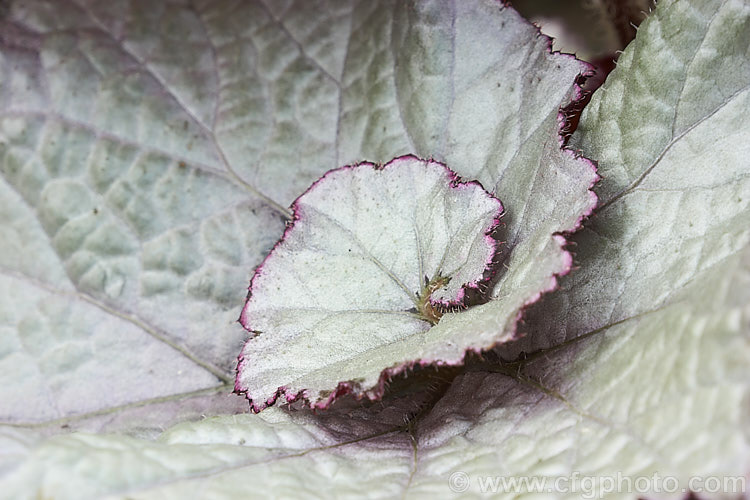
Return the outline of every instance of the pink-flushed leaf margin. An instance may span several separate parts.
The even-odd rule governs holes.
[[[579,59],[573,54],[553,50],[554,39],[543,33],[537,26],[533,25],[539,32],[539,36],[547,40],[548,49],[549,53],[560,57],[571,58],[580,63],[585,69],[577,78],[573,85],[574,91],[571,100],[560,105],[557,117],[558,121],[558,142],[563,153],[572,157],[577,161],[588,165],[593,175],[592,179],[588,187],[588,208],[581,213],[572,227],[564,231],[554,233],[552,236],[559,245],[566,263],[565,270],[553,275],[554,286],[540,291],[529,299],[520,310],[517,319],[517,324],[522,320],[528,308],[540,301],[543,295],[559,290],[559,278],[568,275],[574,268],[574,256],[570,248],[571,243],[570,237],[582,228],[584,221],[594,213],[599,203],[599,198],[594,189],[601,179],[596,161],[584,156],[582,151],[568,147],[568,141],[577,128],[581,112],[589,101],[592,95],[603,83],[611,68],[601,65],[607,73],[602,76],[598,74],[597,66],[589,62]],[[594,81],[593,85],[589,85],[590,81]]]
[[[558,113],[558,142],[562,153],[588,165],[593,174],[592,179],[587,189],[589,199],[586,209],[580,213],[575,222],[568,230],[555,232],[551,236],[560,248],[561,256],[565,263],[562,271],[553,274],[550,279],[550,285],[532,295],[518,311],[513,329],[505,340],[486,347],[487,351],[497,345],[517,338],[517,327],[532,306],[540,301],[543,296],[559,289],[559,278],[567,275],[574,270],[574,255],[570,247],[570,237],[582,227],[584,221],[594,213],[599,201],[593,187],[601,180],[597,172],[596,162],[583,156],[580,152],[567,147],[567,140],[570,136],[572,116],[568,110],[588,97],[588,93],[582,89],[586,79],[593,75],[593,67],[581,60],[580,63],[590,69],[582,73],[574,84],[573,98],[560,106]],[[312,409],[325,410],[342,396],[353,394],[359,399],[364,398],[374,401],[383,398],[389,379],[405,374],[416,367],[460,365],[465,362],[466,356],[482,352],[468,347],[464,358],[458,363],[418,359],[383,369],[375,387],[364,388],[354,381],[340,381],[334,390],[324,399],[314,403],[309,402],[305,389],[294,392],[286,386],[280,386],[273,395],[259,404],[247,396],[248,388],[239,383],[239,374],[249,360],[244,356],[244,347],[238,358],[234,393],[246,396],[252,410],[257,413],[275,404],[282,395],[289,404],[303,399]],[[490,236],[500,223],[504,208],[498,199],[500,210],[491,230],[485,236],[485,240],[493,245],[493,251],[482,277],[460,289],[460,294],[451,302],[430,301],[437,306],[461,305],[466,288],[474,288],[493,279],[500,268],[491,261],[503,243]],[[401,159],[418,159],[413,155],[403,155],[382,166],[368,162],[345,166],[329,171],[311,186],[292,204],[293,218],[272,250],[256,270],[250,283],[247,300],[251,298],[253,281],[264,264],[293,228],[298,219],[297,202],[327,176],[340,170],[365,167],[382,169]],[[428,159],[444,167],[450,174],[453,187],[475,184],[484,189],[479,181],[466,181],[442,163]],[[251,333],[253,332],[244,307],[238,321]],[[573,55],[551,51],[552,40],[540,33],[544,37],[549,39],[549,51],[563,57],[571,57],[577,60]]]
[[[577,161],[586,163],[594,174],[593,178],[588,188],[589,201],[588,207],[577,219],[574,225],[569,230],[553,233],[551,236],[558,245],[562,253],[562,257],[565,261],[564,269],[560,272],[552,274],[550,286],[539,291],[529,298],[518,311],[512,336],[518,338],[517,327],[524,319],[530,308],[542,300],[543,296],[559,290],[559,278],[569,275],[575,268],[571,237],[583,227],[584,221],[593,215],[599,203],[599,198],[594,189],[601,179],[596,161],[583,156],[581,151],[575,151],[567,146],[567,142],[577,125],[580,112],[583,108],[577,109],[578,103],[588,102],[590,91],[584,91],[583,86],[587,78],[594,75],[594,68],[588,63],[581,61],[592,69],[588,72],[581,75],[576,83],[574,97],[568,104],[561,106],[558,113],[559,133],[558,140],[563,153],[571,156]],[[574,57],[576,56],[557,52],[562,56]],[[550,50],[552,46],[552,39],[548,37]],[[496,347],[491,345],[488,349]]]
[[[471,281],[464,283],[457,293],[456,297],[450,300],[441,300],[431,299],[431,304],[447,307],[462,307],[466,288],[477,289],[481,284],[491,280],[498,268],[492,264],[498,248],[503,243],[495,239],[492,235],[499,225],[504,213],[504,208],[501,201],[486,190],[479,181],[462,179],[459,175],[443,163],[432,159],[423,159],[411,154],[397,157],[385,164],[377,164],[370,162],[362,162],[333,169],[327,172],[316,181],[301,195],[291,205],[292,217],[280,239],[256,269],[249,285],[246,302],[251,298],[253,287],[253,281],[260,275],[265,263],[271,258],[275,251],[285,240],[300,219],[300,211],[299,202],[319,185],[338,173],[360,168],[368,168],[379,171],[398,168],[403,161],[420,161],[426,166],[442,168],[447,176],[447,180],[452,190],[459,191],[471,188],[477,188],[486,193],[487,198],[497,202],[497,214],[488,228],[484,237],[488,250],[488,257],[485,262],[485,266]],[[247,330],[252,332],[246,317],[246,309],[243,308],[239,321]]]
[[[570,274],[575,268],[574,252],[571,248],[570,237],[582,228],[584,221],[594,213],[600,201],[594,190],[601,178],[595,161],[585,157],[580,150],[571,149],[567,144],[577,125],[580,111],[588,101],[589,96],[597,87],[586,90],[586,82],[596,75],[596,68],[588,62],[578,59],[575,55],[553,50],[553,39],[541,32],[537,26],[532,24],[540,37],[546,40],[549,54],[563,58],[574,59],[581,67],[581,72],[572,84],[572,95],[569,100],[561,103],[557,115],[558,124],[557,139],[561,152],[575,161],[587,165],[591,173],[589,184],[587,188],[588,201],[572,225],[565,230],[555,232],[550,235],[560,250],[563,263],[562,270],[551,274],[549,284],[529,297],[518,310],[514,324],[509,334],[494,344],[479,350],[472,347],[467,348],[464,356],[459,362],[417,359],[383,369],[375,387],[364,388],[354,381],[340,381],[327,398],[310,404],[313,409],[324,410],[343,395],[354,394],[358,399],[365,398],[373,401],[383,398],[389,379],[407,373],[415,367],[440,366],[455,366],[463,364],[467,356],[489,350],[501,344],[518,338],[518,326],[523,320],[530,308],[541,300],[543,296],[559,289],[559,278]],[[257,412],[275,404],[279,396],[284,396],[289,403],[304,400],[309,403],[305,390],[291,391],[285,386],[280,386],[275,394],[259,405],[248,397],[252,411]],[[483,279],[461,288],[461,296],[457,297],[455,302],[460,304],[466,289],[494,279],[503,265],[495,261]],[[288,224],[284,234],[273,249],[282,242],[298,218],[295,210],[292,222]],[[248,361],[244,356],[244,350],[238,355],[237,374]],[[247,388],[242,386],[236,379],[234,393],[247,396]],[[250,332],[244,307],[239,322]],[[360,164],[350,165],[329,171],[326,175],[341,169],[350,169],[360,165],[375,165],[367,162]],[[447,307],[453,304],[432,300],[433,304]],[[499,251],[504,242],[493,239],[497,245]],[[412,155],[404,155],[393,160],[401,158],[417,158]],[[482,185],[477,181],[459,181],[465,184],[476,183]],[[448,169],[458,182],[460,176]],[[324,174],[308,191],[325,177]],[[291,208],[295,209],[296,200]]]
[[[249,285],[246,302],[239,319],[240,324],[251,333],[256,333],[253,327],[253,320],[248,311],[248,304],[252,298],[254,285],[262,274],[265,264],[274,257],[277,250],[288,238],[304,217],[300,202],[310,193],[323,183],[353,169],[369,169],[382,172],[396,169],[406,163],[419,162],[427,168],[441,169],[447,185],[450,189],[458,192],[469,189],[483,193],[485,198],[496,204],[495,214],[490,223],[485,228],[482,240],[486,245],[486,257],[483,267],[477,271],[470,281],[462,283],[455,296],[448,300],[429,298],[433,306],[441,308],[465,308],[466,288],[479,289],[481,285],[490,281],[497,271],[497,264],[494,260],[497,251],[502,243],[493,236],[501,222],[504,211],[502,203],[498,198],[487,192],[479,181],[463,179],[446,165],[433,159],[422,159],[410,154],[397,157],[385,164],[377,164],[370,162],[363,162],[330,170],[314,183],[292,203],[291,207],[293,215],[283,234],[263,261],[256,269]],[[254,412],[258,412],[274,404],[281,394],[290,403],[302,398],[307,399],[304,390],[291,394],[286,386],[279,387],[275,394],[259,405],[247,396],[248,388],[240,382],[239,375],[251,360],[246,357],[244,347],[238,358],[234,392],[247,397]],[[379,399],[384,392],[387,381],[393,376],[417,365],[423,366],[435,363],[416,360],[410,363],[389,368],[383,370],[376,388],[366,391],[369,399]],[[341,396],[354,392],[359,388],[357,384],[347,381],[338,383],[336,389],[324,400],[310,405],[314,408],[324,409]],[[253,342],[253,336],[245,343]]]
[[[594,189],[601,179],[596,162],[593,160],[583,156],[581,151],[575,151],[566,145],[577,124],[580,111],[570,111],[576,109],[577,104],[583,101],[587,101],[592,91],[583,91],[583,85],[585,80],[593,75],[593,66],[581,61],[592,68],[590,72],[582,74],[575,86],[574,98],[567,104],[561,107],[558,113],[559,133],[558,139],[562,153],[572,156],[575,160],[589,165],[594,175],[588,189],[589,201],[587,209],[581,213],[572,227],[565,231],[553,233],[552,237],[558,244],[566,263],[563,271],[553,274],[552,279],[553,283],[551,287],[541,290],[532,296],[518,312],[516,324],[522,321],[529,308],[541,300],[543,296],[559,289],[559,278],[567,275],[574,270],[574,255],[571,249],[571,236],[581,229],[585,220],[594,214],[599,202],[599,198]],[[568,54],[558,53],[562,56],[575,57]],[[550,38],[550,48],[552,43]]]

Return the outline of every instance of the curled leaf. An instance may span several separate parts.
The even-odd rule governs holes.
[[[423,336],[446,315],[457,315],[464,304],[466,288],[475,288],[488,278],[498,242],[490,235],[498,223],[504,207],[477,182],[461,182],[456,174],[437,162],[402,156],[383,166],[367,163],[331,171],[294,202],[294,220],[272,252],[256,271],[240,322],[256,336],[247,342],[240,357],[235,390],[246,394],[257,411],[273,403],[282,391],[290,402],[303,394],[312,403],[324,406],[342,392],[374,388],[383,370],[422,358],[429,344],[445,342],[444,336],[421,340],[422,348],[416,351],[403,340]],[[358,381],[349,378],[340,370],[342,365],[357,367]],[[361,362],[364,357],[371,362],[366,366]]]

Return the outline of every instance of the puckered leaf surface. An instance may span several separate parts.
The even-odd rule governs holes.
[[[518,485],[518,490],[488,489],[486,479],[563,478],[559,485],[571,486],[573,473],[589,478],[650,478],[655,474],[677,478],[678,493],[660,496],[681,499],[691,477],[739,477],[745,473],[748,458],[747,389],[750,253],[747,249],[701,275],[702,283],[682,292],[681,301],[591,336],[585,344],[572,344],[528,360],[521,370],[502,373],[478,372],[461,375],[427,416],[411,429],[401,419],[409,407],[396,403],[342,412],[333,409],[321,417],[272,407],[257,415],[224,416],[175,426],[154,442],[114,435],[71,434],[41,442],[27,431],[6,428],[0,437],[3,453],[0,468],[10,474],[0,483],[7,498],[32,498],[54,492],[57,498],[182,498],[193,495],[225,497],[272,491],[279,496],[353,496],[431,498],[456,494],[456,486],[467,485],[463,496],[510,498],[538,498],[540,493]],[[654,492],[633,487],[604,497],[628,499]],[[541,497],[581,498],[583,490],[574,493],[559,491]],[[584,486],[586,494],[599,494],[595,486]]]
[[[562,282],[563,288],[531,311],[526,331],[546,347],[520,362],[460,376],[428,414],[410,426],[389,419],[389,411],[402,409],[394,402],[377,412],[350,411],[309,420],[306,414],[271,409],[259,415],[223,417],[175,427],[154,444],[115,436],[65,436],[34,448],[34,439],[21,431],[6,432],[4,441],[15,457],[29,456],[19,467],[10,492],[96,492],[144,498],[170,498],[191,493],[235,495],[264,489],[292,494],[361,494],[434,498],[466,485],[466,496],[482,496],[480,478],[535,476],[561,479],[570,487],[574,472],[598,482],[601,478],[671,476],[679,481],[676,493],[623,489],[607,498],[664,497],[683,498],[691,477],[735,477],[747,474],[749,459],[748,366],[750,362],[750,258],[746,162],[733,154],[749,133],[746,120],[722,120],[722,114],[746,110],[735,89],[721,102],[703,108],[689,134],[666,140],[628,180],[605,176],[622,168],[619,160],[602,159],[604,207],[592,220],[590,228],[577,238],[581,270]],[[645,101],[663,103],[675,87],[646,85],[632,66],[639,58],[657,57],[667,46],[677,53],[690,50],[679,40],[672,42],[663,33],[695,36],[696,25],[690,24],[702,2],[663,2],[647,22],[583,120],[579,142],[617,148],[618,140],[589,125],[611,120],[610,130],[627,130],[636,116],[609,108],[652,88]],[[717,2],[706,18],[690,61],[699,61],[698,51],[716,41],[748,47],[741,22],[713,24],[717,19],[748,20],[750,16],[741,2]],[[689,228],[691,224],[704,224],[700,258],[687,259],[701,267],[686,270],[674,263],[697,248],[664,244],[675,226]],[[622,315],[614,306],[596,308],[593,297],[601,292],[603,279],[625,292],[641,285],[643,300],[632,294]],[[498,488],[496,497],[581,497],[583,492],[531,492],[522,487],[510,492]],[[643,182],[657,182],[661,168],[675,173],[668,186],[646,189]],[[652,208],[678,205],[683,216],[664,223],[664,212]],[[677,174],[694,162],[713,178]],[[116,457],[118,467],[113,474],[101,474],[101,460]],[[689,93],[693,83],[673,77],[667,82]],[[646,119],[639,125],[659,130],[672,124]],[[145,449],[153,461],[150,467],[137,467]],[[736,89],[747,87],[743,71],[737,68]],[[729,492],[700,493],[704,497],[737,497]],[[590,265],[604,275],[598,281],[585,272]],[[680,60],[672,56],[664,70],[675,70]],[[465,472],[466,484],[449,477],[455,472]],[[739,140],[728,147],[721,139],[724,135]],[[626,272],[628,265],[642,265],[638,272]],[[72,467],[92,473],[66,474]],[[702,148],[681,149],[696,140]],[[659,290],[653,284],[666,280]]]
[[[662,1],[583,116],[574,144],[600,163],[602,207],[576,239],[579,270],[561,282],[562,289],[533,308],[520,331],[527,335],[519,344],[496,351],[508,360],[525,351],[521,361],[494,365],[460,375],[433,408],[406,425],[388,417],[401,408],[391,401],[377,414],[359,409],[318,417],[272,409],[258,416],[223,417],[175,427],[155,443],[116,436],[71,435],[44,441],[22,429],[3,430],[4,470],[13,472],[3,486],[17,497],[51,494],[74,497],[83,492],[140,498],[176,497],[197,491],[207,495],[237,495],[267,488],[290,494],[363,494],[433,498],[451,494],[453,472],[467,473],[468,496],[482,497],[480,478],[536,476],[571,480],[573,473],[594,478],[673,476],[679,481],[676,493],[629,490],[608,494],[607,498],[684,497],[691,477],[729,479],[746,475],[750,467],[749,404],[750,342],[750,227],[748,158],[748,59],[750,10],[744,1]],[[519,491],[497,491],[499,498],[582,497],[582,492],[531,492],[522,486]],[[514,220],[512,196],[503,195],[501,182],[496,190]],[[700,492],[702,498],[737,498],[728,492]],[[153,458],[150,467],[141,466],[144,454]],[[116,463],[103,474],[102,463]]]
[[[213,411],[209,400],[230,390],[236,359],[246,334],[236,322],[251,274],[281,234],[291,212],[286,207],[326,170],[366,160],[381,163],[409,152],[443,161],[466,179],[477,179],[506,203],[503,274],[493,293],[499,300],[471,310],[455,344],[480,350],[513,332],[519,310],[570,268],[570,259],[553,233],[573,228],[592,205],[591,166],[558,149],[558,106],[575,95],[574,77],[587,68],[573,58],[550,54],[544,39],[512,11],[493,1],[420,3],[416,6],[397,2],[295,3],[247,2],[147,3],[14,2],[0,14],[0,209],[4,245],[0,251],[0,280],[9,297],[3,300],[0,345],[0,415],[5,423],[43,425],[52,430],[76,424],[70,417],[94,416],[93,430],[111,425],[148,432],[136,418],[129,425],[115,414],[144,415],[139,409],[154,404],[165,418],[150,418],[145,427]]]

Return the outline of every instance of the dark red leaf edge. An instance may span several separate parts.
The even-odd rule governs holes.
[[[450,188],[460,190],[472,186],[477,187],[491,199],[497,202],[496,215],[485,232],[484,239],[491,251],[484,267],[472,281],[463,284],[453,301],[429,300],[433,305],[446,308],[461,308],[468,288],[478,289],[482,284],[491,280],[497,268],[494,264],[494,258],[500,243],[492,235],[497,228],[504,213],[504,208],[501,201],[491,193],[485,190],[481,183],[476,180],[466,181],[442,162],[431,159],[423,159],[411,154],[396,157],[384,165],[365,162],[336,168],[328,171],[316,181],[291,204],[292,218],[288,223],[281,237],[256,269],[250,282],[245,303],[251,298],[254,279],[259,275],[266,262],[274,253],[278,246],[282,244],[300,219],[300,211],[297,203],[323,181],[338,172],[360,168],[370,168],[376,170],[384,170],[390,168],[397,168],[403,160],[415,160],[427,166],[431,165],[443,168],[448,178]],[[244,357],[244,346],[238,357],[234,389],[234,393],[244,395],[249,402],[252,410],[257,413],[274,404],[282,394],[290,404],[303,397],[308,402],[304,389],[294,394],[289,393],[286,386],[279,387],[275,394],[259,406],[247,396],[248,388],[241,385],[239,375],[248,360]],[[341,382],[333,392],[323,401],[310,405],[313,409],[325,409],[334,401],[344,395],[354,392],[360,385],[353,382]],[[402,372],[400,364],[396,372],[391,375],[383,376],[392,369],[387,369],[382,372],[375,393],[367,395],[369,399],[380,399],[387,381],[393,374]],[[238,322],[249,332],[254,333],[244,305]],[[409,369],[419,365],[435,364],[434,362],[422,363],[416,361],[408,364]],[[372,391],[359,391],[364,395]],[[245,344],[253,341],[252,336]]]
[[[553,39],[541,32],[539,27],[520,16],[528,24],[537,31],[537,36],[546,39],[548,54],[560,57],[572,58],[585,66],[585,70],[578,75],[573,83],[574,92],[570,102],[561,104],[558,111],[558,142],[562,151],[577,160],[586,163],[595,175],[588,188],[590,201],[588,207],[577,219],[570,229],[552,234],[566,260],[566,265],[563,271],[552,274],[552,285],[536,293],[525,302],[518,311],[510,337],[506,342],[516,338],[518,325],[523,319],[532,305],[536,304],[543,296],[559,289],[559,278],[568,275],[573,269],[573,254],[570,248],[570,237],[582,227],[583,223],[595,210],[599,201],[594,188],[601,178],[595,161],[584,156],[580,150],[575,150],[567,146],[568,139],[577,125],[577,119],[593,90],[587,92],[584,87],[587,80],[596,74],[596,67],[587,61],[579,59],[573,54],[552,50]],[[314,410],[327,410],[334,401],[345,395],[352,394],[359,399],[368,398],[371,402],[381,399],[385,392],[388,381],[396,376],[405,374],[416,367],[458,366],[464,363],[468,356],[478,355],[495,347],[497,343],[482,349],[468,348],[459,363],[448,363],[437,360],[417,360],[384,369],[375,387],[363,390],[359,383],[352,381],[340,382],[326,399],[309,405]],[[247,395],[247,388],[242,388],[236,377],[234,392],[247,398],[253,412],[257,413],[275,404],[282,394],[288,403],[293,403],[303,398],[308,402],[304,389],[296,393],[289,393],[286,386],[279,387],[274,395],[258,406]],[[244,356],[240,353],[236,370],[237,378],[242,365],[245,361]],[[502,9],[511,8],[509,1],[498,0]],[[285,237],[295,219],[292,219],[278,243]],[[570,109],[576,109],[576,113],[571,113]]]
[[[541,300],[543,296],[559,289],[559,278],[568,275],[573,269],[573,254],[570,247],[570,239],[572,235],[582,228],[584,221],[593,214],[600,200],[594,190],[601,178],[598,173],[598,167],[595,161],[584,156],[580,150],[574,150],[567,145],[572,134],[577,128],[581,113],[591,98],[591,94],[602,85],[607,75],[598,78],[597,66],[587,61],[579,59],[573,54],[553,50],[553,38],[542,33],[540,27],[523,18],[526,22],[537,30],[538,36],[546,40],[548,53],[560,57],[571,58],[583,64],[587,68],[574,79],[574,93],[569,103],[562,103],[558,110],[558,142],[562,151],[577,161],[588,164],[594,176],[588,188],[589,198],[588,208],[579,216],[574,224],[570,229],[552,234],[566,260],[565,270],[552,274],[552,285],[546,289],[541,290],[528,299],[519,310],[512,333],[511,341],[517,337],[517,328],[531,307]],[[512,8],[509,1],[503,3],[506,8]],[[596,80],[593,86],[587,85],[590,79]],[[488,350],[494,348],[496,344],[487,348]]]

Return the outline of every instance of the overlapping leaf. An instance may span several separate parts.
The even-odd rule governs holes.
[[[569,260],[552,233],[572,228],[593,203],[588,188],[594,175],[589,166],[558,150],[557,107],[572,95],[574,77],[586,68],[573,58],[549,55],[545,40],[513,13],[496,2],[418,4],[357,2],[336,4],[200,2],[196,4],[14,2],[1,16],[0,144],[4,246],[0,254],[3,288],[17,290],[24,307],[9,302],[2,318],[2,383],[5,390],[0,412],[5,422],[68,425],[68,416],[108,413],[155,403],[165,412],[164,399],[203,398],[227,391],[245,332],[235,323],[251,273],[283,231],[288,204],[327,169],[364,160],[383,162],[407,152],[440,159],[467,179],[476,178],[506,201],[506,266],[491,309],[472,311],[472,327],[461,328],[455,344],[479,350],[512,333],[519,309],[568,269]],[[491,44],[497,51],[476,50]]]
[[[256,416],[222,418],[176,428],[156,444],[135,443],[126,438],[63,438],[38,448],[16,476],[30,481],[43,475],[43,464],[93,463],[114,452],[119,460],[137,461],[127,450],[147,447],[161,469],[122,468],[130,473],[111,477],[77,475],[78,483],[52,482],[48,474],[39,492],[55,486],[154,498],[201,490],[205,494],[242,494],[260,487],[289,492],[406,494],[416,498],[450,494],[450,485],[466,485],[470,494],[480,494],[480,478],[534,476],[572,480],[574,472],[601,482],[601,478],[671,476],[680,481],[673,497],[682,497],[690,477],[736,477],[746,474],[748,461],[747,413],[750,336],[747,182],[732,148],[717,140],[703,145],[686,163],[662,153],[710,134],[741,139],[749,133],[743,122],[722,119],[722,113],[742,112],[741,101],[732,96],[697,115],[692,131],[677,139],[669,137],[628,180],[605,182],[601,192],[620,193],[647,171],[638,187],[611,201],[592,221],[592,227],[577,240],[582,270],[563,282],[564,288],[532,311],[529,330],[547,342],[545,350],[515,365],[498,365],[495,373],[469,373],[458,378],[438,405],[412,429],[413,441],[406,426],[387,419],[388,407],[378,417],[371,413],[362,429],[362,412],[316,420],[313,428],[304,414],[287,415],[273,409]],[[632,114],[598,110],[637,97],[636,83],[645,77],[627,70],[636,53],[654,57],[666,46],[697,53],[714,38],[747,47],[738,22],[734,38],[726,25],[712,24],[723,16],[748,20],[748,14],[737,2],[716,3],[714,22],[704,23],[701,35],[685,28],[685,1],[661,4],[654,17],[643,26],[635,45],[626,51],[619,67],[583,121],[582,140],[605,145],[612,137],[597,138],[597,129],[586,128],[599,119],[622,121],[615,129],[627,130]],[[595,308],[591,297],[600,292],[601,280],[577,278],[599,263],[607,281],[622,290],[667,280],[656,302],[653,296],[631,297],[630,310],[615,316],[612,308]],[[679,252],[661,243],[679,223],[689,227],[700,220],[707,235],[701,259],[690,259],[691,246],[683,245]],[[685,199],[680,206],[686,217],[663,223],[664,212],[651,209],[644,197],[661,207]],[[713,183],[700,176],[678,175],[686,165],[697,164],[710,158]],[[704,40],[691,48],[665,40],[660,33],[680,33]],[[186,453],[205,451],[210,441],[223,461],[209,457],[181,462]],[[661,168],[676,173],[668,187],[646,189],[647,183],[658,181]],[[608,498],[634,498],[654,491],[636,490],[633,482]],[[681,254],[702,267],[685,272],[673,263]],[[522,487],[517,491],[497,491],[497,497],[534,496]],[[639,273],[621,272],[630,262],[648,264]],[[601,161],[603,172],[618,170],[619,161]],[[25,435],[5,439],[24,451]],[[449,482],[455,472],[465,472],[467,483]],[[652,119],[640,124],[660,131],[665,126]],[[550,348],[550,344],[568,334],[569,343]],[[100,453],[82,462],[81,449]],[[604,233],[604,218],[619,233]],[[722,245],[709,235],[723,233]],[[28,484],[19,478],[18,492]],[[737,89],[747,84],[738,76]],[[672,87],[654,93],[671,94]],[[545,315],[544,305],[557,319]],[[626,239],[627,230],[639,237]],[[582,490],[567,495],[578,499]],[[687,82],[671,80],[678,88]]]
[[[750,224],[747,151],[748,67],[748,6],[738,1],[694,2],[661,2],[583,118],[576,145],[600,161],[602,207],[576,240],[580,270],[562,282],[562,290],[530,311],[526,342],[497,352],[508,357],[543,349],[521,361],[462,375],[429,413],[406,425],[391,417],[405,413],[396,403],[388,403],[379,414],[362,409],[322,418],[272,409],[258,416],[228,417],[177,427],[156,444],[115,436],[67,436],[39,444],[24,431],[5,429],[3,442],[16,461],[4,460],[4,467],[15,472],[5,491],[30,496],[54,491],[157,498],[193,493],[235,495],[271,488],[291,494],[374,493],[430,498],[451,493],[450,474],[466,472],[470,494],[480,495],[480,478],[533,476],[572,478],[573,473],[594,478],[671,476],[679,480],[679,491],[661,496],[682,498],[690,477],[732,478],[746,475],[750,458],[747,372],[750,364],[750,315],[748,295]],[[607,495],[611,498],[631,498],[655,493],[630,489]],[[496,496],[535,496],[524,488]],[[118,465],[105,474],[98,472],[108,458]],[[144,449],[154,459],[147,467],[139,467]]]
[[[329,172],[293,203],[294,221],[270,255],[256,271],[240,320],[255,336],[245,344],[239,362],[236,389],[246,395],[257,411],[273,403],[281,391],[289,401],[302,397],[321,407],[341,393],[378,387],[383,369],[413,363],[440,363],[446,352],[462,356],[464,347],[453,342],[452,330],[437,327],[442,323],[460,324],[467,288],[478,289],[490,276],[498,242],[491,236],[500,221],[503,208],[500,201],[488,194],[478,183],[460,182],[452,171],[437,163],[404,156],[383,166],[361,164]]]
[[[493,301],[445,319],[430,331],[433,338],[451,338],[441,349],[426,353],[423,360],[454,364],[462,362],[465,351],[479,351],[512,337],[520,310],[556,285],[556,276],[570,270],[570,256],[562,249],[564,238],[552,235],[574,229],[596,201],[589,189],[597,176],[590,164],[560,149],[557,132],[559,103],[572,97],[572,86],[559,84],[558,77],[586,71],[586,66],[570,57],[548,54],[545,39],[536,38],[535,30],[496,2],[462,3],[442,2],[395,6],[392,10],[366,10],[349,46],[347,58],[352,74],[344,74],[341,119],[339,160],[357,162],[358,154],[386,160],[395,153],[410,151],[446,162],[449,167],[468,179],[477,179],[504,202],[505,211],[501,250],[502,271],[490,292]],[[416,336],[390,345],[387,356],[317,367],[324,373],[338,372],[346,391],[374,396],[382,393],[382,385],[369,373],[386,369],[397,373],[405,363],[381,364],[375,360],[418,360],[424,349]],[[272,349],[254,356],[261,366],[283,365]],[[362,76],[362,56],[383,58],[386,64],[367,65],[368,79]],[[328,384],[324,395],[311,395],[315,400],[337,394],[338,385]],[[288,375],[278,389],[288,385],[303,389],[301,382]],[[478,48],[491,45],[498,49],[489,53]],[[314,389],[322,384],[323,377],[316,379]]]

